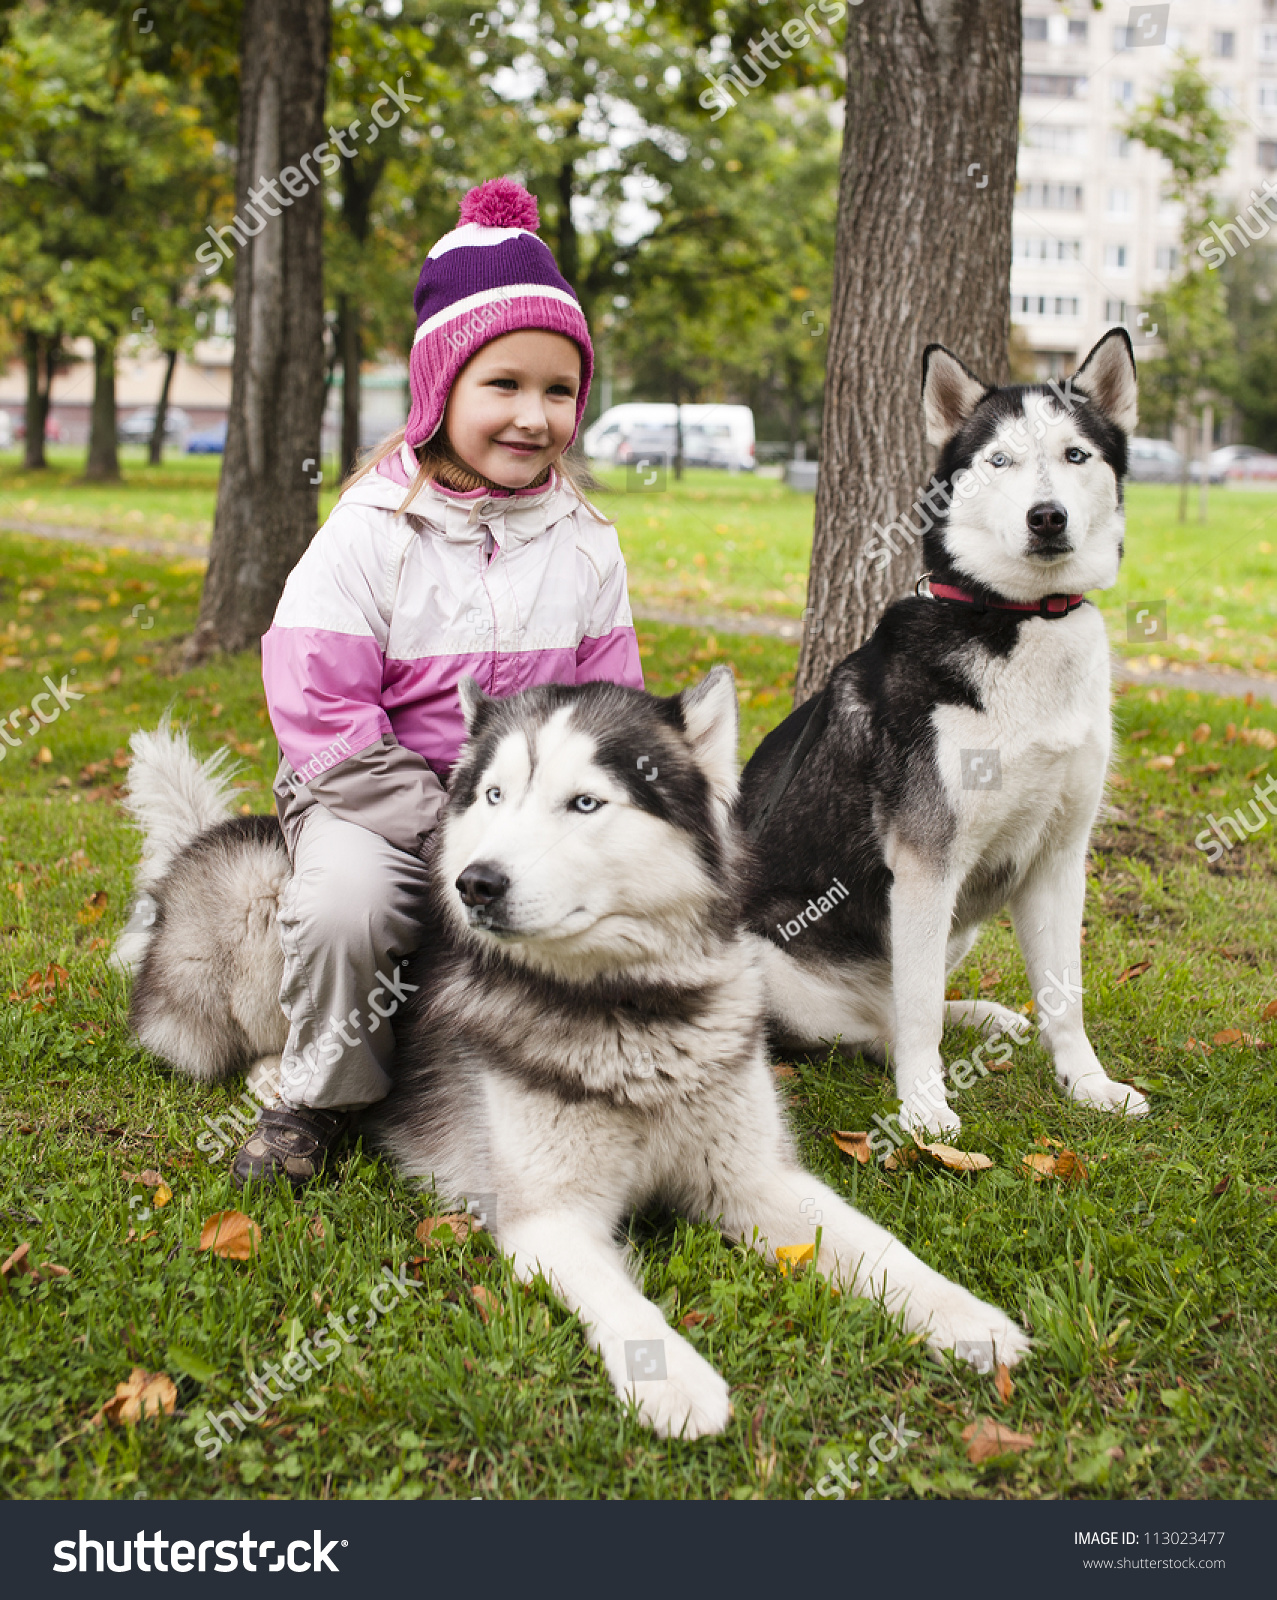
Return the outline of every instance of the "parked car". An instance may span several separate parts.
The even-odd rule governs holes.
[[[227,429],[225,420],[208,428],[190,434],[187,439],[185,449],[187,454],[223,454],[225,450]]]
[[[62,436],[59,421],[54,417],[49,415],[46,419],[44,434],[46,442],[60,442]],[[15,440],[24,440],[26,435],[25,412],[13,420],[13,436]]]
[[[735,458],[730,430],[725,424],[707,424],[695,425],[685,423],[682,431],[683,461],[688,467],[710,467],[732,471]],[[663,458],[667,465],[674,462],[677,446],[676,427],[672,425],[659,427],[639,426],[623,431],[615,448],[614,461],[619,464],[644,459]]]
[[[133,410],[117,424],[117,439],[122,444],[149,444],[155,426],[156,406],[147,406]],[[190,433],[190,420],[188,414],[180,408],[171,406],[166,409],[164,436],[166,443],[180,444]]]
[[[14,437],[13,420],[8,410],[0,410],[0,448],[7,448],[12,444]]]
[[[1221,484],[1226,481],[1230,467],[1250,457],[1262,456],[1264,452],[1255,446],[1234,444],[1221,447],[1212,451],[1208,459],[1208,481],[1213,484]],[[1195,481],[1200,481],[1202,475],[1200,462],[1194,459],[1190,464],[1190,477]]]
[[[1243,447],[1247,453],[1232,460],[1225,468],[1228,482],[1271,481],[1277,478],[1277,456],[1252,447]]]
[[[1184,464],[1181,455],[1168,441],[1139,437],[1133,437],[1129,443],[1129,477],[1131,481],[1168,483],[1180,481]]]
[[[616,462],[624,459],[619,453],[623,444],[633,444],[633,434],[673,428],[681,413],[684,432],[684,459],[693,464],[688,453],[688,434],[698,432],[697,453],[707,465],[724,466],[729,470],[753,470],[755,465],[755,430],[752,410],[748,406],[729,404],[702,404],[677,407],[672,403],[628,402],[608,408],[583,436],[582,443],[586,455],[595,461]]]

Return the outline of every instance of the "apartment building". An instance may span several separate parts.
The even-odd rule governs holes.
[[[1040,377],[1066,373],[1109,326],[1126,324],[1138,349],[1153,342],[1145,306],[1179,266],[1181,210],[1162,193],[1168,168],[1162,157],[1127,138],[1122,129],[1131,115],[1173,71],[1178,51],[1195,56],[1213,84],[1217,104],[1235,128],[1231,159],[1218,188],[1239,210],[1265,181],[1277,182],[1277,0],[1176,0],[1170,4],[1107,4],[1098,12],[1077,0],[1069,7],[1023,0],[1024,49],[1017,193],[1013,223],[1012,320],[1023,329],[1037,357]]]

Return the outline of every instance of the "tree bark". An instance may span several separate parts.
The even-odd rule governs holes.
[[[120,477],[117,437],[117,414],[115,390],[115,340],[94,341],[94,392],[91,408],[89,445],[84,477],[86,481],[118,481]]]
[[[45,434],[50,403],[52,364],[49,353],[57,341],[45,339],[29,328],[24,335],[24,353],[27,379],[25,412],[24,470],[46,469]],[[41,388],[42,371],[45,383]]]
[[[340,480],[355,467],[360,447],[361,408],[361,332],[358,303],[352,295],[342,294],[338,296],[338,318],[337,331],[343,377]]]
[[[197,627],[186,648],[188,665],[217,650],[232,652],[255,646],[269,626],[285,581],[316,529],[324,364],[322,249],[323,191],[318,183],[291,201],[280,186],[262,196],[262,185],[327,141],[323,118],[330,33],[329,0],[246,0],[241,37],[241,89],[237,181],[237,227],[244,236],[235,261],[235,345],[228,433],[208,568]]]
[[[165,352],[166,360],[164,375],[156,409],[155,422],[149,443],[148,464],[154,466],[162,466],[163,456],[163,447],[170,390],[178,353],[175,349]]]
[[[990,382],[1007,379],[1011,226],[1018,133],[1021,22],[1019,0],[877,0],[848,12],[846,119],[841,164],[831,320],[808,604],[795,695],[798,704],[820,689],[839,660],[869,636],[886,606],[911,588],[920,570],[919,541],[907,539],[886,567],[861,555],[874,530],[907,515],[929,472],[920,398],[922,352],[929,342],[943,342]]]

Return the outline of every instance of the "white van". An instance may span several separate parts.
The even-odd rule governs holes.
[[[742,405],[712,404],[676,406],[672,403],[631,402],[609,407],[582,437],[582,447],[589,458],[610,464],[627,459],[631,439],[638,439],[641,452],[651,454],[654,439],[671,435],[680,423],[684,434],[684,456],[693,465],[703,457],[705,464],[752,472],[755,465],[755,433],[752,409]]]

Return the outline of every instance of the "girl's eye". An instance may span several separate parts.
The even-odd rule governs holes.
[[[485,791],[485,798],[489,804],[494,806],[500,803],[502,796],[502,792],[498,786],[492,786]]]
[[[1080,464],[1089,459],[1089,453],[1078,447],[1071,447],[1065,451],[1065,458],[1069,463],[1076,464]]]
[[[575,396],[567,385],[558,384],[550,386],[549,393],[556,396],[575,400]]]
[[[1001,468],[1010,465],[1010,459],[1004,452],[995,452],[988,458],[991,465],[997,468]]]
[[[605,802],[594,796],[582,794],[576,797],[569,803],[570,808],[582,814],[590,814],[600,809]]]

